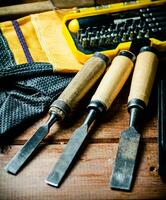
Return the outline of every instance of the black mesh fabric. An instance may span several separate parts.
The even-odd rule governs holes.
[[[6,41],[2,34],[0,32],[0,136],[5,135],[8,133],[15,134],[17,129],[21,127],[25,129],[28,124],[27,122],[30,120],[39,118],[44,112],[48,111],[49,107],[53,100],[57,98],[71,80],[75,74],[53,74],[52,65],[48,63],[29,63],[20,65],[16,65],[15,61]]]

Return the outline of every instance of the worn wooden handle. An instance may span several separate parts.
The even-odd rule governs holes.
[[[144,51],[138,54],[137,58],[133,75],[131,85],[130,92],[128,100],[129,101],[133,99],[139,99],[145,102],[146,106],[147,105],[153,84],[157,68],[158,60],[158,59],[155,53],[150,51]]]
[[[62,100],[71,108],[75,107],[75,106],[80,100],[88,91],[94,84],[104,72],[106,68],[106,64],[105,61],[98,57],[92,57],[92,58],[88,60],[88,61],[83,67],[80,72],[77,73],[77,74],[71,82],[60,96],[58,99]]]
[[[109,108],[116,97],[120,91],[128,77],[132,70],[133,66],[134,65],[132,60],[128,57],[124,55],[117,55],[113,60],[111,65],[106,73],[103,78],[100,84],[92,98],[92,101],[99,101],[106,106],[107,110]]]
[[[74,108],[77,104],[85,95],[89,90],[101,76],[104,72],[106,68],[108,60],[108,57],[100,53],[97,53],[86,62],[83,67],[76,75],[73,79],[65,89],[58,99],[53,102],[50,109],[50,112],[54,112],[58,113],[61,118],[64,118],[68,111],[66,110],[70,110]]]

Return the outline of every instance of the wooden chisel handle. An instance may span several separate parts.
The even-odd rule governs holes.
[[[141,48],[139,55],[137,57],[134,71],[132,79],[130,91],[128,101],[129,102],[134,99],[138,99],[142,101],[147,105],[155,77],[157,69],[158,60],[157,56],[153,47],[148,46],[146,47]]]
[[[95,93],[92,98],[91,102],[97,102],[97,101],[105,105],[106,110],[109,109],[109,108],[116,97],[120,91],[130,74],[132,70],[134,65],[133,61],[135,60],[135,55],[133,54],[129,51],[121,51],[118,56],[116,56],[113,60],[111,65],[106,73],[103,78]],[[92,105],[92,103],[89,104]]]
[[[76,75],[73,79],[65,89],[58,99],[53,102],[50,108],[50,112],[55,112],[63,119],[68,112],[76,106],[78,102],[82,99],[89,90],[101,76],[105,71],[108,63],[109,61],[108,57],[103,54],[97,52],[97,53],[86,62],[83,67]]]

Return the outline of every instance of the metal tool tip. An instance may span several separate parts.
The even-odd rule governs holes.
[[[73,135],[70,139],[62,154],[57,162],[50,173],[45,181],[48,184],[55,187],[59,187],[65,175],[69,169],[77,154],[87,136],[88,132],[88,126],[87,124],[83,124],[82,126],[75,130],[74,134]],[[89,123],[89,118],[87,120]]]
[[[57,183],[50,181],[46,179],[45,178],[45,183],[47,183],[47,184],[57,188],[59,187],[59,183]]]
[[[7,165],[4,167],[4,169],[5,171],[13,175],[16,175],[18,170],[17,170],[14,168]]]
[[[127,175],[125,175],[127,174],[123,172],[123,169],[119,170],[121,169],[117,170],[117,169],[118,168],[114,169],[112,175],[112,179],[110,181],[109,185],[111,189],[119,190],[123,190],[128,191],[131,189],[131,177]]]
[[[130,191],[131,189],[131,183],[132,179],[131,176],[127,176],[125,173],[121,171],[121,172],[116,170],[116,172],[114,169],[112,176],[112,181],[111,179],[109,185],[111,189],[119,190]]]
[[[133,177],[136,161],[139,143],[140,139],[140,135],[136,130],[134,127],[131,127],[126,130],[127,131],[122,132],[119,143],[117,155],[115,161],[115,165],[113,169],[112,175],[112,179],[110,182],[110,187],[113,189],[130,191],[131,189]]]
[[[113,185],[111,182],[110,187],[111,189],[116,190],[122,190],[128,192],[126,191],[131,191],[131,186],[130,185],[126,186],[128,185],[125,186]]]
[[[120,171],[115,172],[115,170],[112,175],[112,181],[111,179],[109,185],[111,189],[118,190],[130,191],[131,189],[131,179],[132,181],[131,177],[126,177],[126,174],[122,173],[124,172],[120,173]]]

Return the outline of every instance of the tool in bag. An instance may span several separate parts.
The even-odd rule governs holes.
[[[165,48],[166,50],[166,43],[165,39],[166,29],[166,0],[149,1],[145,0],[141,1],[128,1],[121,3],[109,4],[109,5],[78,9],[80,11],[74,14],[69,14],[64,17],[63,24],[63,33],[73,53],[78,60],[83,63],[96,51],[106,53],[112,57],[116,55],[121,50],[128,50],[132,41],[136,39],[146,38],[151,40],[152,45],[157,47],[161,51]]]
[[[48,134],[49,130],[53,124],[57,121],[62,120],[66,117],[67,117],[69,113],[78,103],[92,87],[95,83],[103,74],[109,62],[109,58],[103,54],[99,53],[95,53],[93,57],[88,60],[83,67],[72,80],[59,97],[51,104],[49,112],[50,113],[50,117],[46,123],[38,129],[34,135],[28,140],[20,150],[10,161],[5,167],[5,170],[13,174],[16,174],[27,160],[32,154],[36,149],[40,143],[46,136]]]
[[[50,173],[49,174],[45,182],[53,186],[58,187],[72,163],[77,155],[88,135],[90,128],[97,118],[107,111],[110,107],[112,103],[122,88],[130,74],[132,70],[134,65],[135,55],[137,55],[138,48],[136,48],[138,44],[141,45],[140,41],[134,41],[131,46],[129,51],[122,51],[114,58],[110,67],[104,76],[99,85],[88,106],[88,114],[85,120],[81,126],[77,129],[76,129],[74,133],[70,139],[62,154]]]
[[[131,188],[133,177],[134,171],[136,164],[137,157],[139,146],[141,135],[139,131],[139,126],[149,100],[149,98],[155,77],[156,72],[157,70],[158,58],[156,53],[156,49],[150,46],[146,46],[141,48],[140,52],[137,58],[133,75],[131,85],[130,91],[128,99],[128,108],[130,115],[130,121],[129,128],[121,133],[118,149],[113,170],[112,173],[112,177],[110,181],[110,187],[113,189],[125,190],[129,191]]]

